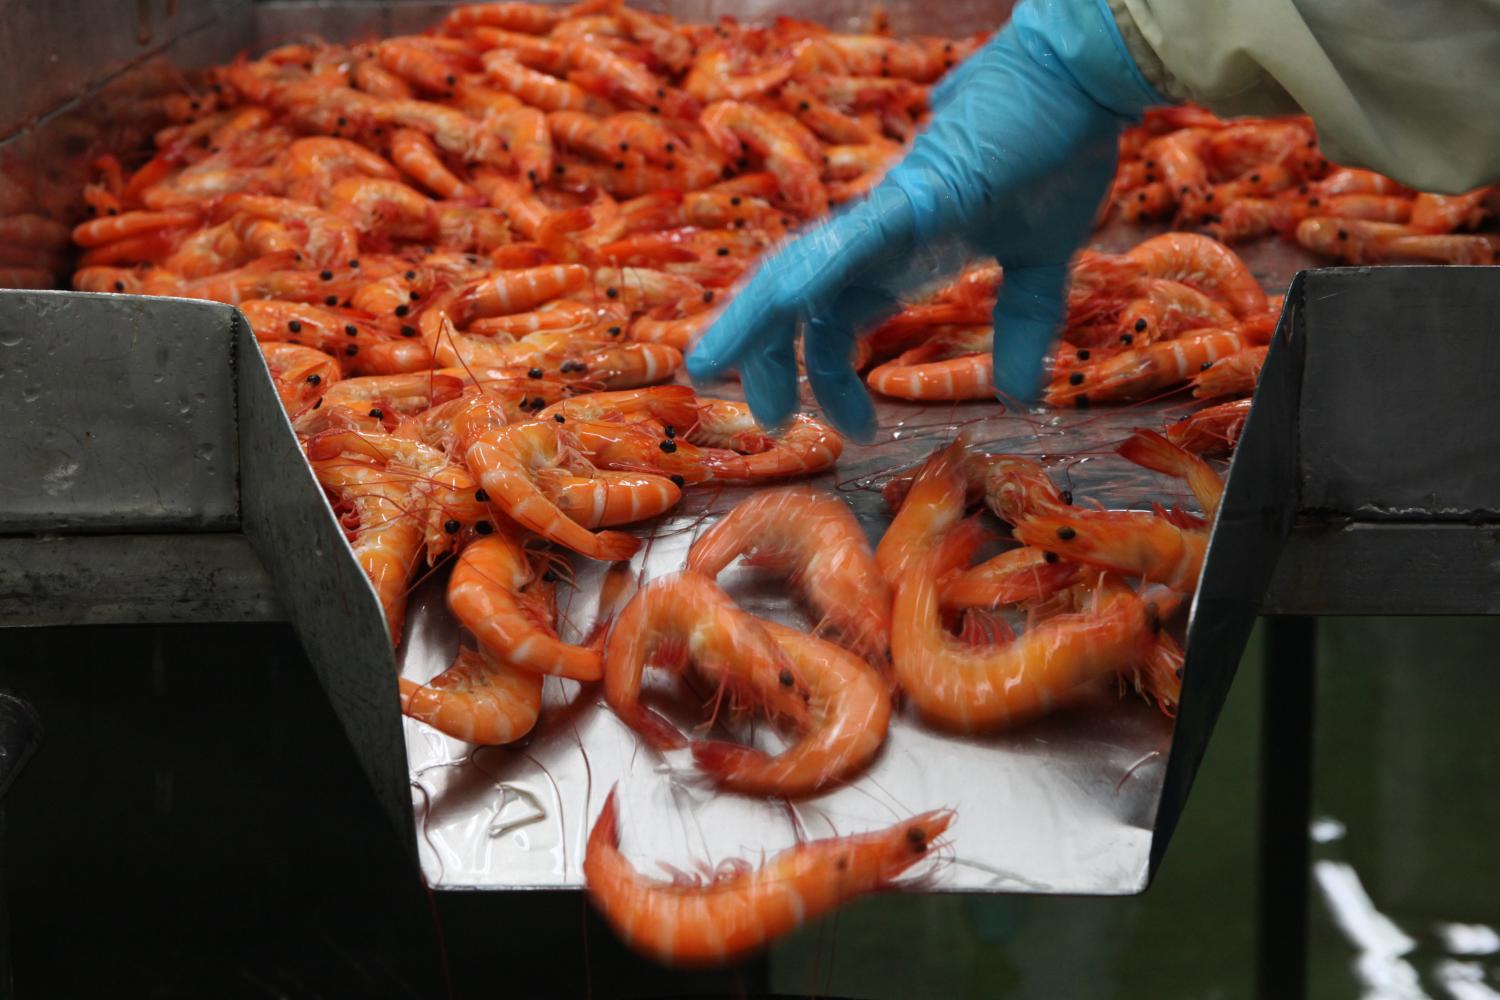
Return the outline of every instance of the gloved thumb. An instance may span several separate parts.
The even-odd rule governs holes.
[[[1028,404],[1036,401],[1041,387],[1043,360],[1063,317],[1067,267],[1065,263],[1024,267],[1006,267],[1000,293],[993,313],[994,331],[993,353],[995,386],[1001,393]]]

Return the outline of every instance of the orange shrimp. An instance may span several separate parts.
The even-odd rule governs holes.
[[[1456,229],[1474,229],[1490,214],[1485,203],[1493,189],[1486,187],[1462,195],[1448,196],[1425,193],[1418,193],[1412,202],[1408,226],[1414,233],[1431,234],[1449,233]],[[1403,219],[1394,219],[1389,221],[1408,221]]]
[[[1205,329],[1185,332],[1175,339],[1152,344],[1140,349],[1125,350],[1107,358],[1080,364],[1056,375],[1044,394],[1047,403],[1054,406],[1074,405],[1082,408],[1097,402],[1140,399],[1183,383],[1205,367],[1244,348],[1244,339],[1236,330]]]
[[[439,158],[435,147],[427,134],[414,129],[396,129],[391,136],[391,156],[396,165],[410,177],[441,197],[453,199],[470,199],[476,197],[474,189],[454,174]]]
[[[354,522],[349,542],[359,565],[371,582],[385,618],[393,647],[399,644],[405,612],[409,579],[420,558],[423,536],[421,525],[411,511],[411,478],[392,473],[378,464],[341,458],[310,462],[320,484],[350,508]]]
[[[1150,654],[1163,620],[1176,610],[1180,597],[1159,587],[1139,596],[1125,589],[1102,596],[1095,607],[1082,613],[1061,614],[1045,619],[1014,640],[995,647],[977,647],[954,638],[944,629],[940,615],[941,577],[965,563],[974,546],[975,532],[960,528],[915,561],[915,567],[897,582],[893,614],[892,661],[907,697],[925,719],[942,727],[967,732],[1021,724],[1046,713],[1077,687],[1094,679],[1137,670]]]
[[[484,56],[484,67],[487,77],[529,105],[547,112],[572,111],[598,113],[609,108],[606,103],[575,84],[527,67],[515,58],[512,52],[504,50],[493,50]]]
[[[1179,281],[1226,302],[1236,317],[1243,318],[1266,310],[1266,295],[1250,271],[1233,251],[1208,237],[1190,233],[1166,233],[1142,242],[1123,255],[1126,260],[1139,265],[1152,277]]]
[[[461,292],[456,305],[460,313],[468,319],[525,312],[585,287],[591,278],[589,268],[574,263],[502,271],[474,282]]]
[[[1055,553],[1024,546],[1000,554],[978,565],[952,574],[942,582],[940,594],[943,609],[991,608],[1040,600],[1071,586],[1079,580],[1079,565],[1060,560]]]
[[[894,888],[898,877],[923,858],[954,819],[951,810],[926,813],[882,831],[804,843],[780,853],[755,872],[743,861],[724,865],[708,885],[695,884],[684,875],[670,883],[645,879],[620,852],[616,798],[612,790],[590,834],[583,870],[591,900],[622,940],[664,963],[688,965],[720,964],[750,953],[798,927],[806,919],[815,918],[860,895]]]
[[[1223,491],[1223,482],[1217,472],[1201,458],[1171,442],[1157,432],[1146,429],[1138,429],[1115,449],[1117,454],[1140,466],[1184,480],[1188,485],[1210,521],[1216,516]]]
[[[1025,544],[1049,550],[1066,559],[1163,584],[1178,592],[1189,593],[1196,587],[1208,541],[1207,530],[1183,527],[1162,513],[1142,511],[1078,511],[1070,515],[1044,515],[1025,518],[1014,527],[1015,537]]]
[[[116,215],[93,219],[74,228],[71,235],[74,242],[85,248],[100,247],[115,241],[174,228],[195,225],[200,221],[199,212],[188,209],[173,209],[162,211],[131,211]],[[28,246],[60,246],[65,244],[68,237],[66,229],[52,221],[33,216],[13,216],[0,221],[0,237],[10,242]]]
[[[791,747],[774,757],[756,749],[722,741],[696,741],[692,746],[695,762],[721,787],[744,794],[792,797],[810,795],[851,776],[871,761],[884,742],[891,712],[891,697],[886,683],[863,661],[838,646],[773,622],[761,623],[810,685],[811,728]]]
[[[72,287],[77,291],[140,294],[144,288],[144,283],[140,275],[132,269],[96,266],[79,268],[72,275]],[[52,287],[51,272],[38,269],[8,269],[6,282],[0,283],[0,287],[18,288],[29,287]],[[11,275],[8,271],[33,270],[48,276],[45,284],[35,285],[13,283],[18,275]]]
[[[965,504],[965,468],[969,455],[964,441],[960,438],[933,453],[922,465],[902,499],[897,515],[882,537],[876,549],[875,559],[887,582],[893,587],[914,565],[962,516]]]
[[[705,108],[700,119],[703,128],[730,158],[740,158],[745,145],[765,159],[766,167],[777,179],[783,196],[795,211],[808,218],[826,213],[828,205],[826,192],[819,177],[820,169],[810,160],[799,140],[767,112],[755,106],[735,101],[720,101]]]
[[[1306,248],[1351,263],[1376,263],[1394,260],[1423,260],[1437,263],[1483,265],[1493,264],[1495,257],[1494,243],[1486,235],[1418,234],[1401,225],[1350,219],[1314,217],[1303,220],[1295,231],[1296,241]]]
[[[1119,332],[1131,334],[1133,344],[1141,346],[1157,340],[1167,339],[1185,330],[1212,327],[1225,328],[1233,325],[1235,317],[1229,310],[1208,296],[1189,286],[1176,281],[1151,279],[1142,297],[1129,301],[1120,313]]]
[[[320,350],[295,344],[267,343],[261,349],[283,405],[289,416],[294,418],[314,404],[333,385],[338,382],[341,374],[337,360]]]
[[[479,651],[464,648],[445,671],[422,684],[403,677],[399,679],[402,713],[456,739],[479,745],[499,745],[515,742],[531,731],[540,715],[543,677],[539,674],[514,668]]]
[[[1268,352],[1268,346],[1253,346],[1214,362],[1194,376],[1194,398],[1211,398],[1229,395],[1246,395],[1253,393]]]
[[[482,26],[540,35],[552,30],[564,16],[564,9],[554,4],[522,2],[518,0],[502,0],[502,2],[467,4],[456,7],[445,18],[442,26],[445,31],[460,33]]]
[[[681,499],[682,489],[668,477],[648,473],[597,470],[587,477],[554,476],[542,483],[542,490],[562,512],[585,528],[615,527],[656,517],[675,506]]]
[[[692,425],[697,416],[697,396],[690,387],[671,385],[657,387],[598,392],[570,398],[551,404],[536,415],[537,420],[606,422],[616,421],[629,423],[644,420],[653,420],[672,428],[685,428]]]
[[[756,493],[740,503],[694,542],[687,559],[687,568],[714,579],[737,556],[744,556],[747,563],[789,576],[794,587],[802,593],[819,617],[848,647],[869,658],[883,658],[889,643],[889,591],[862,528],[846,503],[831,494],[795,487]]]
[[[796,666],[771,637],[760,620],[744,612],[708,578],[690,571],[653,579],[626,604],[610,634],[605,653],[605,698],[613,712],[657,749],[679,748],[686,742],[673,724],[640,702],[643,673],[653,663],[676,671],[692,663],[708,680],[766,710],[774,718],[786,718],[800,731],[808,727],[810,691]]]
[[[661,318],[649,313],[639,316],[630,323],[629,333],[632,340],[667,345],[685,353],[696,339],[704,333],[717,318],[718,312],[705,311],[686,316]]]
[[[1250,411],[1253,400],[1247,398],[1214,405],[1185,416],[1170,424],[1165,430],[1165,435],[1169,441],[1193,453],[1205,455],[1233,452]]]
[[[761,69],[741,72],[737,64],[736,54],[727,44],[713,44],[699,51],[683,83],[683,87],[689,95],[706,104],[723,100],[746,101],[775,89],[788,80],[794,69],[793,61],[788,58]]]
[[[468,327],[468,333],[520,337],[540,331],[581,330],[591,325],[596,317],[596,309],[583,303],[569,300],[554,300],[532,311],[478,319],[471,322]]]
[[[726,400],[700,399],[698,422],[686,435],[690,442],[739,454],[721,456],[722,465],[715,477],[724,482],[750,482],[814,474],[834,465],[843,450],[843,438],[834,430],[804,414],[793,415],[786,430],[775,436],[769,435],[755,422],[747,404]]]
[[[484,653],[497,661],[524,670],[587,682],[603,677],[602,661],[597,651],[559,641],[548,615],[541,613],[526,590],[539,576],[522,546],[501,531],[476,539],[461,551],[448,585],[447,597],[450,610],[475,637]]]
[[[995,455],[990,457],[983,470],[983,493],[985,504],[1000,519],[1012,525],[1027,517],[1046,514],[1068,513],[1073,503],[1071,491],[1059,490],[1040,464],[1033,460],[1014,455]]]
[[[989,350],[979,353],[964,353],[954,357],[938,357],[951,353],[951,347],[934,339],[872,369],[867,376],[869,387],[883,395],[905,399],[928,401],[955,401],[994,398],[993,357]]]
[[[617,561],[629,558],[640,545],[636,538],[617,531],[592,532],[572,520],[552,502],[538,484],[538,479],[558,469],[570,474],[587,474],[593,470],[578,452],[569,431],[552,421],[526,423],[503,427],[483,433],[465,450],[465,461],[495,505],[522,526],[551,541],[595,559]]]

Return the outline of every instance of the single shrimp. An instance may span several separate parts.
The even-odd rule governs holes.
[[[1191,593],[1196,587],[1208,541],[1208,532],[1200,528],[1184,528],[1163,513],[1148,511],[1080,511],[1067,515],[1042,515],[1024,519],[1014,527],[1015,537],[1022,543],[1055,552],[1063,558],[1166,585],[1176,592]]]
[[[682,490],[671,478],[649,473],[596,470],[589,477],[551,476],[542,484],[543,491],[562,512],[582,526],[590,529],[615,527],[657,517],[674,507],[681,500]]]
[[[422,526],[412,512],[411,477],[394,474],[381,465],[342,458],[315,460],[310,463],[321,485],[349,508],[353,524],[345,529],[357,562],[369,578],[385,619],[393,647],[399,644],[404,620],[409,580],[420,559],[423,537]]]
[[[457,310],[467,319],[526,312],[585,287],[591,278],[589,268],[576,264],[564,264],[501,271],[474,282],[461,291],[457,301]]]
[[[633,423],[644,420],[653,420],[673,429],[690,427],[697,418],[697,396],[689,386],[668,385],[653,387],[591,393],[562,400],[548,406],[536,415],[536,419],[559,422],[576,421]]]
[[[795,487],[756,493],[740,503],[694,542],[687,559],[687,568],[714,579],[737,556],[744,556],[748,564],[787,575],[819,616],[819,620],[853,650],[869,658],[883,658],[889,643],[889,591],[862,528],[846,503],[831,494]]]
[[[1148,282],[1144,295],[1127,303],[1120,314],[1119,331],[1132,335],[1134,344],[1141,346],[1154,341],[1167,339],[1185,330],[1207,327],[1225,328],[1233,325],[1235,317],[1228,309],[1198,290],[1176,281],[1153,279]]]
[[[995,647],[979,647],[958,641],[944,628],[939,614],[942,576],[965,564],[974,546],[976,532],[960,528],[917,559],[914,568],[897,582],[892,627],[892,660],[907,697],[925,719],[942,727],[967,732],[1017,725],[1047,713],[1077,687],[1097,678],[1136,671],[1149,655],[1162,623],[1175,609],[1180,600],[1174,592],[1158,588],[1139,596],[1127,590],[1102,597],[1091,611],[1048,617],[1011,641]]]
[[[1253,393],[1268,352],[1268,346],[1252,346],[1214,362],[1195,376],[1193,381],[1195,398],[1247,395]]]
[[[479,745],[503,745],[521,739],[534,728],[541,711],[543,675],[512,667],[479,651],[463,648],[446,671],[421,684],[404,677],[399,678],[402,713],[456,739]]]
[[[1486,235],[1418,234],[1401,225],[1350,219],[1314,217],[1303,220],[1295,231],[1296,242],[1309,249],[1351,263],[1377,263],[1395,260],[1423,260],[1437,263],[1483,265],[1493,264],[1495,257],[1495,246]]]
[[[1425,193],[1418,193],[1411,203],[1409,223],[1406,219],[1389,220],[1405,222],[1414,233],[1429,234],[1449,233],[1457,229],[1474,229],[1490,214],[1485,203],[1492,191],[1488,186],[1462,195],[1448,196]]]
[[[1077,583],[1082,569],[1076,564],[1062,561],[1055,553],[1025,546],[1002,553],[980,564],[952,574],[941,583],[941,604],[944,609],[992,608],[1041,600]]]
[[[1266,294],[1248,268],[1233,251],[1206,236],[1189,233],[1166,233],[1142,242],[1123,255],[1127,261],[1140,265],[1150,277],[1179,281],[1226,302],[1236,317],[1243,318],[1266,310]]]
[[[527,104],[546,112],[578,111],[594,114],[607,109],[608,105],[599,98],[573,83],[527,67],[515,58],[514,53],[504,50],[493,50],[484,56],[484,68],[487,77]]]
[[[1245,346],[1244,338],[1237,331],[1210,328],[1186,332],[1175,339],[1151,344],[1143,348],[1126,350],[1109,357],[1077,365],[1056,375],[1044,394],[1047,404],[1055,406],[1073,405],[1081,408],[1096,402],[1140,399],[1181,384],[1217,360],[1241,351]]]
[[[502,0],[502,2],[467,4],[456,7],[447,15],[442,24],[442,30],[453,33],[466,33],[482,26],[535,35],[543,35],[552,30],[564,16],[565,9],[555,4],[523,2],[519,0]]]
[[[343,379],[325,395],[325,404],[367,410],[372,403],[376,403],[393,413],[412,414],[458,397],[462,390],[462,381],[452,376],[440,372],[424,371],[413,373],[365,376]]]
[[[771,637],[760,620],[743,611],[708,578],[690,571],[653,579],[627,603],[611,631],[605,653],[605,698],[613,712],[656,749],[681,748],[686,742],[674,725],[640,701],[643,673],[652,663],[677,671],[692,663],[712,683],[765,709],[771,717],[788,719],[799,731],[808,728],[810,691],[796,666]]]
[[[1254,400],[1247,398],[1214,405],[1185,416],[1167,426],[1164,432],[1169,441],[1193,453],[1203,455],[1230,453],[1234,450]]]
[[[810,795],[852,776],[872,760],[885,740],[892,708],[889,687],[868,664],[837,645],[773,622],[761,623],[810,685],[811,728],[793,745],[775,757],[757,749],[723,741],[696,741],[692,746],[695,762],[721,787],[743,794],[795,797]]]
[[[139,210],[95,219],[76,226],[71,233],[73,241],[83,248],[94,248],[128,238],[200,223],[200,213],[190,209],[173,209],[162,211]],[[61,246],[67,244],[68,230],[53,221],[36,216],[12,216],[0,220],[0,237],[12,243],[28,246]]]
[[[501,427],[481,435],[465,450],[465,461],[494,503],[520,525],[551,541],[597,560],[617,561],[629,558],[641,544],[636,538],[618,531],[591,532],[572,520],[550,500],[537,482],[556,469],[571,475],[588,474],[593,469],[579,453],[568,430],[554,422],[537,422]]]
[[[682,84],[689,95],[706,104],[723,100],[746,101],[773,90],[788,80],[794,69],[793,61],[789,57],[764,68],[740,71],[736,54],[727,44],[713,44],[699,52]]]
[[[1148,429],[1138,429],[1115,449],[1118,455],[1140,466],[1184,480],[1210,521],[1216,516],[1224,487],[1223,481],[1216,471],[1203,459],[1178,446],[1156,432]]]
[[[533,562],[519,543],[501,531],[479,538],[465,547],[457,559],[447,588],[448,608],[473,635],[486,655],[504,664],[536,673],[559,676],[584,682],[596,681],[604,675],[598,651],[560,641],[548,616],[527,589],[539,578]]]
[[[616,797],[612,790],[590,834],[583,870],[591,900],[621,939],[663,963],[689,965],[720,964],[757,950],[811,918],[815,918],[860,895],[893,888],[898,877],[926,856],[930,847],[952,823],[952,811],[927,812],[882,831],[804,843],[784,851],[753,872],[744,860],[724,864],[706,886],[681,875],[670,883],[645,879],[620,852]]]
[[[877,392],[895,398],[925,401],[956,401],[994,398],[993,356],[988,350],[943,358],[953,350],[946,344],[934,339],[872,369],[867,376],[868,385]]]
[[[333,385],[339,381],[340,373],[338,361],[321,350],[293,344],[265,343],[261,349],[284,409],[294,419],[314,404]]]
[[[777,435],[769,435],[756,423],[747,404],[725,400],[700,399],[698,422],[685,435],[690,442],[737,453],[722,456],[723,466],[715,475],[721,482],[750,482],[815,474],[835,464],[843,449],[843,438],[834,430],[804,414],[793,414],[786,430]]]
[[[875,559],[887,582],[893,587],[936,542],[959,521],[964,512],[966,491],[965,468],[969,453],[961,437],[930,455],[919,470],[903,498],[896,516],[882,537],[875,551]]]
[[[475,190],[453,173],[440,159],[430,137],[426,133],[413,129],[396,129],[391,136],[391,159],[408,176],[439,196],[451,199],[471,199],[477,196]]]

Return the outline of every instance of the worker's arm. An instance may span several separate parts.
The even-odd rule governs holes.
[[[762,424],[779,425],[798,406],[794,341],[801,330],[809,384],[830,418],[844,431],[864,437],[875,429],[872,404],[850,361],[855,337],[898,307],[900,293],[958,267],[966,257],[992,256],[1004,266],[1004,279],[994,314],[995,383],[1004,392],[1030,399],[1040,383],[1042,357],[1062,318],[1067,262],[1088,233],[1114,173],[1120,132],[1143,108],[1162,101],[1131,60],[1104,0],[1022,0],[1005,27],[933,94],[934,113],[909,154],[872,193],[793,242],[763,265],[687,359],[694,379],[716,378],[732,367],[739,371],[751,409]]]
[[[1213,3],[1202,0],[1107,0],[1131,56],[1155,88],[1172,99],[1198,101],[1220,115],[1308,113],[1315,122],[1322,152],[1334,162],[1377,170],[1419,190],[1458,194],[1500,179],[1500,12],[1500,0],[1241,0]]]

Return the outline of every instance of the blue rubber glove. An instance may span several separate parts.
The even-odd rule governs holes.
[[[898,310],[901,295],[976,256],[994,256],[1004,267],[1004,283],[994,311],[995,382],[999,391],[1030,402],[1040,387],[1043,356],[1062,318],[1067,262],[1088,233],[1114,174],[1120,131],[1146,107],[1163,102],[1129,57],[1105,0],[1021,0],[1005,28],[933,91],[934,115],[908,156],[868,195],[790,244],[765,263],[699,343],[686,363],[694,380],[709,380],[737,367],[752,411],[764,426],[779,426],[797,407],[795,339],[800,327],[804,334],[804,361],[814,395],[837,427],[860,440],[872,436],[875,422],[871,399],[849,363],[856,335]]]

